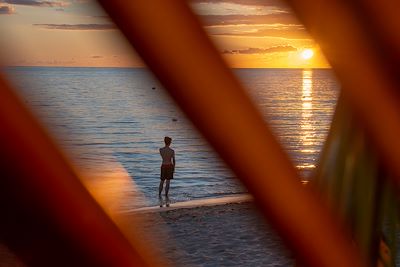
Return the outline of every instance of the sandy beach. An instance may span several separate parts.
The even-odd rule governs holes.
[[[145,236],[151,235],[158,238],[146,241],[153,248],[156,255],[160,255],[170,261],[170,266],[251,266],[290,267],[294,266],[292,257],[282,244],[280,239],[276,234],[265,222],[255,207],[250,196],[246,195],[209,199],[203,199],[185,202],[171,203],[170,207],[149,207],[135,210],[125,214],[127,219],[140,217],[142,221],[140,232]],[[4,246],[0,244],[0,267],[21,267],[25,266]]]
[[[187,205],[187,207],[175,208],[173,204],[168,208],[149,209],[152,211],[142,214],[148,231],[156,232],[162,230],[164,238],[157,247],[160,253],[173,262],[172,266],[263,266],[280,267],[293,266],[293,260],[289,253],[283,246],[278,236],[264,221],[251,201],[224,203],[220,198],[209,201],[208,205],[195,206]],[[157,225],[166,227],[152,227]],[[216,205],[211,204],[217,200]]]

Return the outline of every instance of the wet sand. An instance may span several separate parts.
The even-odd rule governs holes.
[[[173,262],[172,266],[269,266],[273,267],[294,266],[293,260],[289,253],[284,247],[275,232],[263,220],[252,202],[244,201],[240,203],[228,203],[212,205],[190,206],[183,208],[174,208],[172,203],[170,208],[151,209],[146,219],[146,214],[142,214],[148,226],[147,230],[157,234],[157,230],[162,232],[161,236],[167,237],[168,241],[160,241],[158,247],[160,253]],[[153,228],[149,225],[153,225],[166,226]]]

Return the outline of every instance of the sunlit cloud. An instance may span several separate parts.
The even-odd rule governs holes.
[[[307,32],[303,29],[297,29],[299,28],[291,29],[285,29],[267,28],[263,28],[265,29],[261,29],[243,30],[238,29],[231,31],[227,31],[211,32],[212,35],[236,36],[255,37],[272,37],[290,39],[310,39],[310,37]]]
[[[276,7],[287,8],[287,6],[284,1],[280,0],[190,0],[191,3],[227,3],[243,5],[254,6],[263,6]]]
[[[277,13],[287,13],[288,11],[284,8],[273,6],[257,6],[241,4],[234,3],[218,2],[208,3],[200,2],[198,3],[193,3],[192,7],[197,15],[263,15]]]
[[[273,13],[275,14],[259,15],[207,15],[199,16],[204,26],[232,25],[244,25],[265,24],[294,24],[298,25],[300,24],[296,18],[292,15],[288,13]]]
[[[29,0],[0,0],[0,3],[4,3],[16,5],[30,6],[41,7],[65,7],[69,5],[70,4],[69,2],[61,1],[47,1]]]
[[[296,48],[292,46],[274,46],[276,47],[262,48],[253,48],[241,49],[229,50],[225,50],[221,53],[226,54],[264,54],[275,53],[288,52],[297,51],[297,48]]]
[[[29,65],[48,66],[67,66],[76,63],[76,61],[72,59],[70,60],[60,60],[55,59],[51,60],[39,60],[32,62],[25,61],[23,60],[19,62],[23,63],[21,65]],[[24,63],[26,64],[23,64]]]
[[[15,9],[11,6],[5,5],[7,6],[0,6],[0,15],[10,15],[15,13]]]
[[[113,24],[33,24],[33,26],[34,26],[46,29],[57,30],[113,30],[117,27]]]

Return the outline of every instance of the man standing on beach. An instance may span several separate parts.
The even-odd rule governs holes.
[[[164,139],[165,145],[164,147],[159,149],[162,160],[160,179],[161,179],[159,187],[159,197],[161,197],[162,189],[163,191],[164,182],[166,179],[165,194],[166,198],[168,198],[169,187],[170,185],[170,180],[174,178],[173,177],[175,166],[175,154],[174,150],[170,148],[170,145],[172,140],[170,137],[166,136]],[[169,204],[167,201],[167,206],[169,206]]]

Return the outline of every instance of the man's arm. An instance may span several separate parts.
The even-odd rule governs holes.
[[[175,152],[173,152],[172,159],[172,163],[174,166],[174,168],[176,164],[175,157]]]

